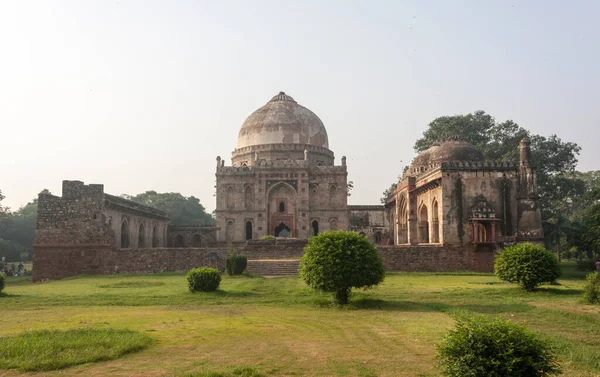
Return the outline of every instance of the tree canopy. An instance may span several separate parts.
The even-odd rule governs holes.
[[[35,233],[37,213],[37,198],[12,213],[8,208],[0,206],[0,256],[5,256],[8,261],[31,260],[33,246],[35,239]],[[4,198],[0,191],[0,202]]]
[[[170,224],[174,225],[195,224],[209,224],[215,222],[211,215],[205,212],[205,209],[197,198],[193,196],[185,197],[179,193],[158,193],[155,191],[146,191],[146,192],[133,196],[125,194],[122,197],[129,200],[161,210],[167,213],[171,219]]]

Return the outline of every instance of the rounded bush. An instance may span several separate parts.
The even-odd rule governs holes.
[[[553,253],[540,246],[529,243],[524,243],[520,244],[516,244],[506,248],[496,257],[494,266],[495,274],[502,280],[517,284],[528,291],[531,291],[543,283],[551,283],[560,276],[560,271],[558,262]]]
[[[2,292],[5,287],[5,279],[3,275],[1,273],[0,276],[0,292]]]
[[[524,326],[499,318],[492,319],[482,316],[469,316],[465,314],[455,316],[456,326],[447,333],[438,349],[438,359],[443,375],[451,377],[509,376],[514,377],[529,377],[557,375],[561,373],[561,369],[557,363],[548,343],[529,330]]]
[[[247,257],[243,255],[230,251],[229,255],[226,260],[226,269],[229,275],[241,275],[245,270],[247,266]]]
[[[592,272],[587,275],[586,279],[586,283],[584,289],[584,294],[583,299],[585,303],[592,304],[600,304],[600,274],[597,272]]]
[[[352,288],[367,288],[375,286],[382,282],[384,278],[384,268],[376,246],[365,237],[356,232],[342,231],[328,231],[311,237],[301,260],[300,271],[300,277],[312,288],[328,292],[335,292],[335,301],[340,304],[347,304]]]
[[[188,271],[187,278],[189,290],[192,292],[202,291],[203,292],[210,292],[214,291],[218,288],[221,281],[221,274],[217,269],[208,267],[202,267]]]

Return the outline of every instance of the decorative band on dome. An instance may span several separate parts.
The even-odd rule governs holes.
[[[290,96],[285,94],[285,92],[281,91],[268,102],[285,101],[290,101],[296,103],[296,101]]]

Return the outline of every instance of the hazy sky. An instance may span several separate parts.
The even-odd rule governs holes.
[[[209,212],[214,209],[215,158],[219,154],[229,162],[244,118],[282,90],[316,113],[324,121],[337,164],[344,155],[348,158],[349,179],[355,182],[350,204],[378,204],[382,193],[414,157],[412,146],[434,117],[484,110],[500,121],[510,119],[541,135],[558,134],[563,140],[577,142],[582,148],[579,170],[600,170],[600,127],[600,1],[565,1],[249,1],[46,1],[4,0],[0,2],[0,189],[7,198],[3,203],[15,209],[33,199],[44,187],[60,196],[62,179],[75,179],[90,183],[104,183],[106,192],[135,194],[148,190],[179,192],[198,197]]]

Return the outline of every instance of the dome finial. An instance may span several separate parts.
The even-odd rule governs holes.
[[[269,102],[283,101],[287,101],[296,102],[292,97],[286,94],[282,91],[280,91],[279,94],[278,94],[272,98]]]

